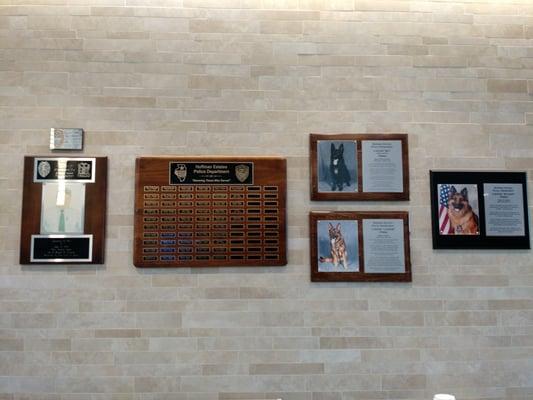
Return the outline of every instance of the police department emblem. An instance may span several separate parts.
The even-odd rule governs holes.
[[[177,164],[175,170],[174,168],[174,173],[175,175],[178,179],[180,183],[184,182],[187,176],[187,168],[185,164]]]
[[[249,176],[250,170],[249,166],[242,164],[240,164],[235,167],[235,174],[237,179],[242,183],[246,181]]]
[[[82,162],[78,163],[78,177],[81,178],[90,178],[91,176],[91,163],[85,162]]]
[[[48,176],[51,171],[51,166],[49,162],[47,161],[40,161],[38,165],[38,171],[39,175],[43,178],[45,178]]]

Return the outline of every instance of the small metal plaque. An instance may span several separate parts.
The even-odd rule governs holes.
[[[51,128],[50,135],[50,149],[55,151],[56,150],[77,150],[79,151],[83,149],[83,137],[84,133],[83,129],[79,128]]]

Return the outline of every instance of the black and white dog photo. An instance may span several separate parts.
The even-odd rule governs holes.
[[[321,141],[319,144],[319,169],[318,173],[319,177],[319,191],[324,192],[340,192],[357,191],[357,175],[355,158],[356,150],[356,144],[352,141]]]

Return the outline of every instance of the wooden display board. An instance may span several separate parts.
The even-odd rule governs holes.
[[[139,267],[205,267],[228,266],[286,266],[286,159],[276,157],[166,157],[141,157],[136,160],[134,266]]]
[[[338,282],[371,281],[376,282],[395,281],[408,282],[412,280],[411,271],[409,235],[409,217],[407,212],[372,211],[333,211],[329,212],[310,212],[310,238],[311,280],[315,282]]]
[[[47,156],[39,157],[27,156],[24,160],[24,180],[21,229],[20,264],[102,264],[104,260],[106,208],[107,182],[107,157],[61,157]]]
[[[343,201],[371,201],[384,200],[388,201],[409,200],[409,173],[408,136],[404,134],[310,134],[311,199],[322,201],[338,200]]]

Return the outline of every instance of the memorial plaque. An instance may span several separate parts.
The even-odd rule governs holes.
[[[286,264],[286,159],[275,157],[140,157],[136,162],[134,264],[138,267],[198,267],[221,266],[280,266]]]
[[[104,262],[104,247],[107,175],[107,158],[103,157],[88,158],[70,157],[25,157],[24,172],[24,183],[21,234],[20,264],[43,263],[89,263],[100,264]]]
[[[489,249],[530,249],[528,215],[527,192],[527,177],[525,172],[448,171],[430,171],[430,177],[432,216],[433,249],[444,248],[458,249],[462,248]]]
[[[335,212],[311,212],[310,219],[311,281],[336,281],[341,282],[364,281],[411,281],[410,251],[409,238],[409,224],[407,212],[370,212],[339,211]]]
[[[52,128],[50,132],[50,150],[82,150],[83,146],[83,137],[84,131],[80,128]]]
[[[32,262],[90,262],[92,259],[92,235],[32,235],[31,251],[30,256]]]
[[[311,200],[409,200],[408,138],[406,134],[310,134],[311,194]]]

